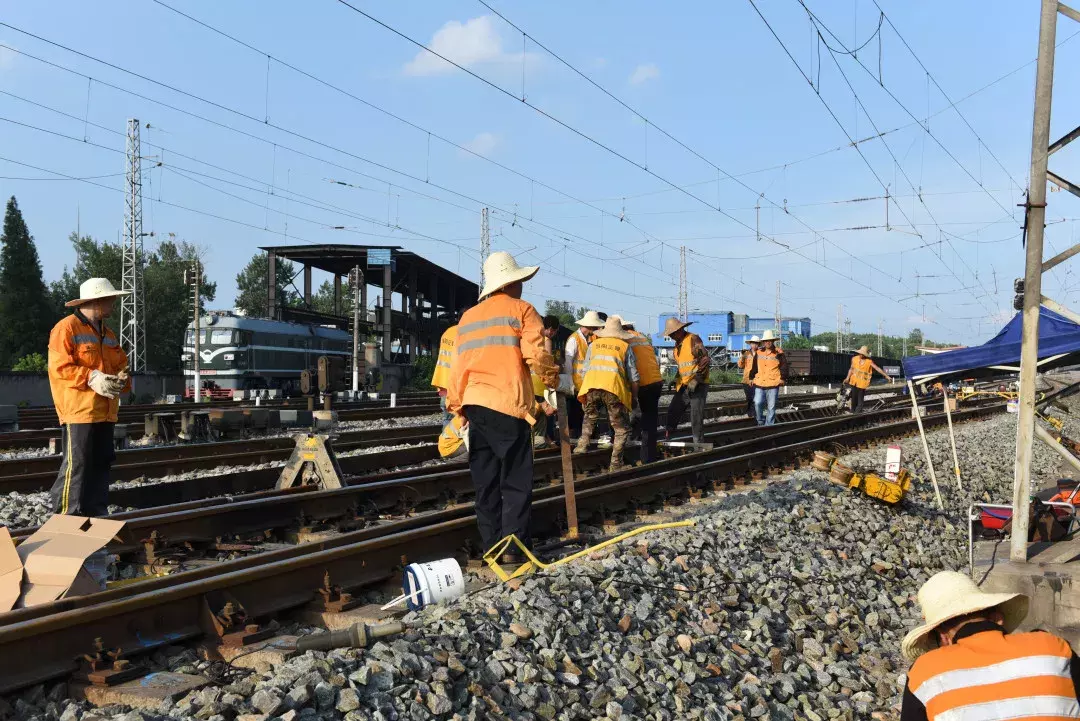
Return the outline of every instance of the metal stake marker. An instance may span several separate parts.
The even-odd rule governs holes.
[[[574,480],[574,473],[572,461],[566,399],[562,393],[557,393],[557,412],[559,428],[564,492],[568,527],[567,537],[573,539],[578,538],[578,521]]]
[[[961,474],[952,422],[950,405],[948,396],[943,385],[943,390],[944,408],[947,418],[948,427],[957,486],[958,489],[962,490]]]
[[[943,502],[941,498],[934,468],[923,426],[921,417],[912,382],[908,379],[907,384],[913,408],[914,415],[917,422],[924,455],[929,471],[939,509],[944,510]]]

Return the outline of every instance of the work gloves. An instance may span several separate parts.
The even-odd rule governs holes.
[[[543,396],[546,403],[553,408],[558,408],[557,395],[557,391],[552,389],[545,389]]]
[[[695,391],[699,384],[698,380],[695,378],[689,382],[688,387],[689,391],[692,393]]]
[[[125,384],[125,380],[117,375],[106,374],[98,370],[93,370],[88,381],[88,385],[97,394],[110,399],[116,399],[122,391]]]
[[[641,410],[639,406],[635,406],[630,413],[630,417],[632,422],[639,422],[642,416]]]

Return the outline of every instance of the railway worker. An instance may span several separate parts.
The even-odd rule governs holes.
[[[851,411],[858,414],[863,408],[865,392],[871,382],[873,372],[877,372],[887,380],[892,380],[883,370],[872,361],[868,346],[864,345],[858,349],[852,359],[850,368],[844,380],[844,384],[851,386]]]
[[[437,444],[440,456],[445,459],[457,458],[468,453],[469,448],[468,429],[468,422],[463,415],[458,414],[452,416],[451,420],[444,425]]]
[[[585,410],[582,431],[573,453],[583,453],[588,451],[589,444],[598,419],[600,406],[606,407],[609,422],[614,434],[609,471],[615,471],[625,467],[623,452],[630,433],[630,410],[636,406],[640,377],[636,362],[636,356],[630,345],[633,335],[624,330],[619,317],[614,315],[609,317],[602,328],[596,331],[587,353],[582,383],[578,391]]]
[[[452,420],[451,416],[447,410],[447,403],[446,398],[450,380],[451,363],[453,359],[455,343],[457,335],[457,323],[460,317],[459,313],[454,319],[454,323],[442,335],[440,339],[439,352],[436,362],[436,366],[431,381],[431,385],[437,388],[443,413],[443,421],[444,425]]]
[[[484,261],[484,283],[478,304],[465,312],[460,319],[447,399],[449,412],[463,414],[469,424],[469,464],[476,495],[475,508],[484,551],[511,533],[528,546],[531,542],[529,527],[533,479],[533,454],[531,426],[536,421],[533,411],[535,401],[529,370],[535,371],[549,390],[559,387],[559,369],[544,346],[541,318],[533,306],[521,299],[523,284],[539,271],[538,266],[521,267],[509,253],[501,251],[493,253]],[[518,561],[516,557],[506,557],[507,562]]]
[[[659,402],[663,388],[663,380],[656,351],[647,335],[636,330],[634,323],[620,319],[624,330],[628,331],[632,337],[629,342],[633,351],[639,375],[638,402],[634,416],[641,432],[641,452],[640,459],[644,464],[656,461],[657,449],[657,431],[659,424]]]
[[[50,333],[48,349],[48,370],[51,392],[63,432],[63,457],[58,476],[51,490],[52,509],[55,513],[95,517],[108,515],[109,471],[114,460],[113,429],[117,419],[120,394],[131,390],[131,382],[127,372],[128,360],[115,335],[104,323],[113,311],[116,298],[128,292],[118,291],[106,278],[91,278],[80,285],[80,297],[65,303],[75,311],[57,323]]]
[[[756,418],[756,414],[754,401],[755,395],[755,390],[750,378],[750,374],[753,364],[753,359],[760,341],[760,337],[755,335],[748,340],[748,348],[742,350],[737,366],[742,370],[742,380],[747,407],[747,415],[751,418]]]
[[[666,432],[667,438],[676,430],[685,413],[688,404],[690,408],[692,435],[695,443],[704,443],[704,414],[709,382],[710,358],[700,337],[686,331],[686,327],[692,324],[673,317],[666,321],[664,335],[675,341],[675,359],[677,366],[677,374],[673,384],[676,391],[668,408],[666,423]]]
[[[565,343],[562,365],[562,373],[572,379],[573,392],[566,396],[569,437],[575,438],[580,436],[583,418],[583,408],[578,399],[580,389],[583,378],[585,357],[595,331],[603,327],[604,323],[598,312],[589,310],[577,322],[578,328]]]
[[[786,356],[775,345],[777,335],[770,329],[762,334],[759,346],[754,354],[749,377],[755,386],[755,395],[754,399],[757,425],[775,425],[775,408],[780,388],[786,381],[788,373]]]
[[[1027,614],[1029,598],[1019,593],[989,593],[981,591],[966,574],[944,570],[931,577],[917,593],[925,623],[908,633],[901,644],[902,655],[915,662],[908,673],[901,708],[901,721],[930,721],[934,719],[1080,719],[1080,661],[1066,640],[1045,631],[1014,633]]]

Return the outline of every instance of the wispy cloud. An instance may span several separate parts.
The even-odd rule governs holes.
[[[0,72],[6,71],[10,69],[14,66],[17,54],[14,52],[5,48],[0,47]]]
[[[433,51],[462,66],[468,68],[484,65],[522,63],[523,53],[504,53],[502,40],[491,16],[485,15],[462,22],[449,21],[436,31],[428,45]],[[454,70],[452,65],[427,50],[422,50],[402,68],[405,74],[415,76],[430,76],[446,74]]]
[[[644,63],[638,65],[630,76],[629,81],[630,84],[638,85],[660,77],[660,72],[658,67],[653,63]]]
[[[471,140],[462,145],[465,149],[479,155],[487,157],[501,144],[501,138],[493,133],[484,131],[478,134]]]

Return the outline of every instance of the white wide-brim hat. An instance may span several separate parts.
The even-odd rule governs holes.
[[[601,319],[598,312],[593,310],[591,310],[586,312],[584,316],[576,322],[577,325],[588,328],[596,329],[604,327],[605,321]]]
[[[750,338],[748,342],[751,343],[760,343],[762,338],[756,335]]]
[[[540,266],[520,266],[508,252],[498,251],[490,254],[484,263],[484,285],[479,296],[482,299],[503,288],[516,282],[530,280],[538,271]]]
[[[612,316],[618,319],[624,330],[632,328],[634,325],[633,321],[628,320],[624,319],[621,315],[616,315]]]
[[[628,340],[634,337],[630,333],[624,330],[619,316],[609,316],[603,327],[595,332],[596,338],[614,338],[624,340]]]
[[[774,341],[779,340],[779,338],[774,331],[770,329],[763,332],[762,336],[760,338],[761,342],[770,340]]]
[[[65,302],[65,307],[75,307],[95,300],[126,295],[131,291],[117,290],[107,278],[91,278],[80,285],[80,298]]]
[[[936,647],[936,639],[933,632],[942,624],[968,614],[993,609],[999,610],[1004,617],[1003,627],[1006,632],[1013,632],[1027,616],[1029,598],[1021,593],[988,593],[981,590],[968,575],[954,571],[942,571],[930,578],[918,591],[918,600],[926,622],[909,632],[902,641],[901,652],[909,661],[913,661],[924,653]]]

